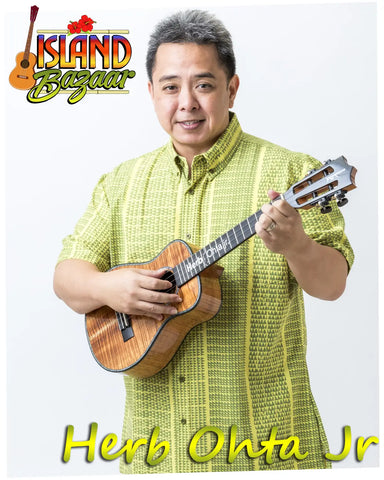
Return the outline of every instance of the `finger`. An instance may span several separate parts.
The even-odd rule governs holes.
[[[268,190],[268,195],[272,202],[272,205],[279,210],[281,214],[287,217],[298,214],[298,211],[294,208],[283,198],[278,198],[281,194],[273,190]]]
[[[271,189],[269,189],[267,193],[269,197],[271,200],[272,201],[273,201],[281,194]]]
[[[270,224],[273,220],[276,224],[280,224],[284,223],[284,222],[287,217],[281,212],[277,206],[269,204],[264,204],[261,209],[264,214],[271,219],[269,223]]]
[[[167,269],[165,268],[154,270],[149,269],[145,269],[135,268],[134,271],[146,277],[156,278],[160,278],[159,279],[164,276],[167,271]]]
[[[183,302],[179,295],[175,294],[165,293],[154,290],[141,289],[140,293],[140,300],[146,301],[151,303],[164,304],[170,304],[174,303],[177,304]]]
[[[268,233],[268,230],[271,225],[271,224],[276,223],[276,222],[269,214],[263,213],[256,224],[256,226],[259,225],[262,229]]]
[[[143,301],[137,302],[137,308],[142,314],[147,316],[159,318],[160,315],[173,315],[177,314],[178,310],[174,306],[163,304],[151,303]]]
[[[271,234],[267,231],[266,230],[260,222],[257,222],[255,226],[256,234],[265,242],[269,240],[271,236]]]
[[[139,281],[139,286],[146,289],[151,290],[166,290],[172,288],[172,282],[164,279],[158,278],[163,276],[165,272],[165,269],[155,271],[149,270],[145,270],[137,269],[137,273],[141,274]]]
[[[139,273],[146,276],[152,276],[150,277],[160,278],[165,273],[167,269],[163,268],[155,270],[148,269],[144,269],[136,268],[135,270]]]

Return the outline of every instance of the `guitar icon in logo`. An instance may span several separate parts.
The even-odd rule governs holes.
[[[37,83],[33,77],[34,73],[34,67],[36,64],[36,56],[32,53],[30,53],[30,49],[34,24],[39,9],[36,5],[31,7],[30,24],[25,51],[17,54],[16,59],[16,67],[12,71],[9,77],[9,82],[14,88],[22,90],[29,90]]]

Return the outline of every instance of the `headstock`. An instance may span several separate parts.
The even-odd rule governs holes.
[[[357,171],[355,167],[348,165],[346,158],[341,156],[335,160],[327,160],[320,169],[310,171],[305,178],[291,186],[289,190],[284,195],[285,200],[293,207],[297,209],[301,208],[308,209],[316,205],[320,206],[322,213],[329,213],[332,209],[329,203],[331,199],[335,198],[339,207],[343,206],[349,201],[345,196],[348,191],[356,188],[355,181],[355,176]]]
[[[35,5],[36,6],[32,6],[31,9],[30,16],[30,20],[31,22],[35,22],[39,8]]]

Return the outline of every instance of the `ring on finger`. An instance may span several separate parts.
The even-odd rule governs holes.
[[[276,223],[273,221],[272,221],[269,226],[265,229],[267,232],[271,232],[276,226]]]

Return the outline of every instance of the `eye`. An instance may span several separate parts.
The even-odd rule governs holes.
[[[198,89],[204,90],[208,90],[214,87],[209,83],[199,83],[197,86]]]
[[[167,85],[163,86],[163,91],[167,92],[168,93],[172,93],[176,91],[177,90],[177,86],[175,85]]]

